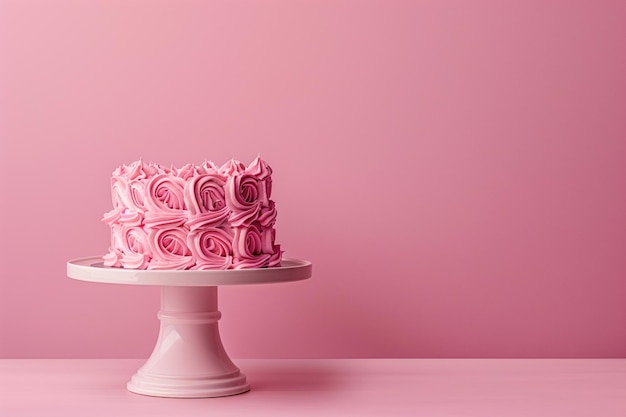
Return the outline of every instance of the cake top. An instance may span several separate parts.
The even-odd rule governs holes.
[[[187,164],[179,168],[172,166],[168,167],[152,162],[147,163],[140,159],[128,165],[121,165],[113,171],[111,180],[113,204],[114,208],[127,208],[142,212],[148,209],[171,210],[190,210],[192,216],[204,212],[218,210],[226,205],[226,193],[230,194],[228,199],[238,207],[257,203],[268,205],[271,192],[271,178],[272,170],[269,165],[258,156],[247,167],[240,161],[232,159],[219,167],[211,161],[206,161],[200,165]],[[224,188],[225,193],[219,193],[219,187],[202,187],[200,183],[211,182]],[[192,188],[185,185],[189,181],[203,192],[195,195],[191,193]],[[131,183],[150,185],[146,190],[133,188]],[[138,191],[145,191],[148,199],[142,201],[143,194]],[[259,189],[259,182],[267,186],[266,190]]]

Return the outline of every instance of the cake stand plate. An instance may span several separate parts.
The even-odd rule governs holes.
[[[312,274],[312,263],[302,260],[283,258],[280,267],[233,270],[134,270],[103,266],[102,257],[90,257],[72,260],[67,263],[67,275],[71,278],[84,281],[103,283],[161,286],[161,308],[158,314],[160,330],[156,345],[150,357],[127,384],[128,390],[135,393],[153,396],[186,398],[217,397],[239,394],[251,390],[246,378],[232,362],[225,351],[219,334],[218,323],[222,313],[218,310],[217,286],[287,282],[310,278]]]

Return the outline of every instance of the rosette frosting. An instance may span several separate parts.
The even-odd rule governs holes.
[[[274,244],[276,211],[275,203],[271,199],[272,169],[258,156],[249,166],[232,159],[220,167],[209,161],[201,165],[187,164],[180,168],[172,167],[168,168],[154,163],[146,163],[141,160],[117,168],[112,174],[111,185],[113,209],[105,214],[102,220],[111,229],[111,243],[108,253],[102,257],[106,266],[134,269],[228,269],[255,268],[279,266],[282,253],[279,245]]]

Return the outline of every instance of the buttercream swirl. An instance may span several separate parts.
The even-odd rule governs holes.
[[[152,252],[148,243],[148,237],[144,229],[139,226],[127,226],[122,228],[122,242],[124,250],[120,260],[122,267],[136,269],[145,269],[147,268],[152,257]]]
[[[233,246],[233,255],[234,259],[233,266],[234,269],[249,268],[258,268],[266,265],[272,255],[263,251],[264,247],[262,235],[257,225],[253,224],[248,227],[238,227],[234,229]]]
[[[161,211],[166,212],[185,210],[184,195],[185,181],[181,178],[163,173],[157,175],[150,179],[146,185],[145,205],[150,211],[157,212]]]
[[[248,226],[257,219],[263,203],[264,197],[259,186],[259,180],[252,175],[244,174],[233,175],[228,178],[225,189],[226,203],[232,212],[230,220],[234,227],[244,226]]]
[[[187,245],[187,231],[183,228],[172,227],[168,228],[155,228],[149,229],[148,240],[148,245],[153,256],[147,268],[150,269],[189,269],[195,263],[191,252]]]
[[[191,216],[196,216],[213,211],[218,211],[222,209],[226,206],[225,199],[225,194],[224,187],[226,180],[224,176],[217,173],[206,173],[194,177],[187,181],[184,191],[184,200]]]
[[[227,162],[219,168],[218,172],[223,175],[227,176],[231,176],[243,173],[246,169],[245,165],[239,161],[232,159]]]
[[[196,261],[195,269],[228,269],[232,264],[232,239],[233,241],[232,231],[222,228],[207,226],[202,227],[198,227],[190,231],[187,237],[188,245]]]

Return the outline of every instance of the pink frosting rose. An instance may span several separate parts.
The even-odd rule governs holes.
[[[274,201],[270,200],[268,206],[261,209],[258,217],[258,221],[262,227],[273,227],[275,223],[277,215],[277,211],[276,210]]]
[[[131,180],[128,184],[127,189],[129,206],[131,207],[136,211],[142,213],[146,210],[144,198],[145,192],[146,180]]]
[[[148,269],[188,269],[194,265],[194,260],[191,252],[187,244],[187,237],[188,231],[182,228],[177,227],[173,228],[159,228],[149,229],[148,236],[148,246],[153,256],[148,266]]]
[[[185,181],[181,178],[165,174],[158,174],[151,178],[146,185],[145,194],[145,205],[148,210],[159,211],[179,211],[185,209],[184,196]]]
[[[130,206],[128,199],[128,180],[126,176],[113,176],[111,179],[111,191],[112,201],[114,209],[122,209],[126,208]]]
[[[231,251],[233,235],[231,230],[215,227],[200,227],[191,230],[187,238],[188,245],[196,261],[196,265],[192,269],[228,269],[232,264],[232,255]]]
[[[242,174],[228,177],[225,189],[226,204],[232,211],[230,220],[233,227],[248,226],[258,218],[265,196],[263,196],[259,187],[259,181],[253,176],[249,174]]]
[[[151,256],[151,251],[148,242],[148,235],[141,227],[135,226],[130,226],[128,227],[122,227],[122,236],[123,254],[120,261],[124,268],[139,269],[145,269],[148,267]]]
[[[272,254],[263,253],[264,246],[261,232],[255,224],[248,227],[240,227],[234,229],[233,246],[233,269],[252,268],[258,268],[266,265]]]
[[[208,212],[221,210],[226,206],[224,186],[226,181],[225,177],[217,173],[207,173],[192,178],[187,182],[184,191],[184,199],[191,216],[197,216]]]
[[[145,218],[145,225],[151,227],[169,225],[182,225],[188,219],[188,214],[184,200],[184,194],[185,180],[168,174],[159,174],[151,178],[147,183],[144,196],[144,201],[146,209]]]

